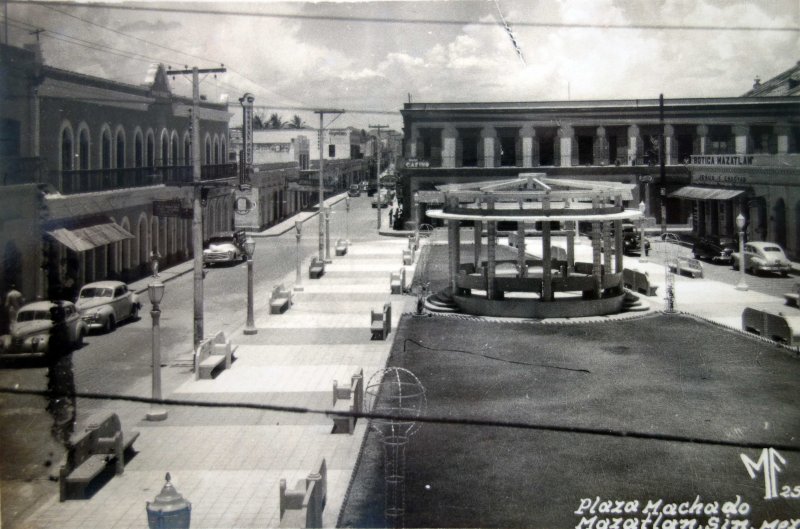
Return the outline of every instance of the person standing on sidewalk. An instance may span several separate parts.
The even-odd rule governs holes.
[[[19,310],[24,305],[24,298],[20,291],[16,290],[16,285],[12,283],[5,297],[5,307],[8,319],[8,329],[10,332],[10,327],[16,320],[16,316]]]
[[[152,275],[155,279],[159,277],[159,260],[161,256],[157,249],[154,248],[151,252],[150,257],[151,263]]]

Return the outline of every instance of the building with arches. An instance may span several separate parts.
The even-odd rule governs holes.
[[[742,212],[747,219],[747,239],[779,242],[794,259],[800,255],[800,63],[738,97],[666,99],[588,101],[558,101],[490,103],[406,103],[401,111],[404,122],[404,158],[398,166],[403,188],[404,212],[411,218],[414,192],[435,190],[436,186],[515,177],[532,170],[557,178],[600,179],[635,185],[632,200],[646,203],[646,213],[661,225],[690,223],[695,236],[732,236],[736,234],[735,217]]]

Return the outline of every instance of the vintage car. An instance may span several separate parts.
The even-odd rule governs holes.
[[[695,259],[705,259],[715,263],[732,263],[732,255],[738,248],[736,241],[730,238],[707,237],[703,237],[694,242],[692,249],[692,253]]]
[[[384,208],[388,207],[390,199],[388,191],[385,189],[381,188],[379,193],[372,196],[371,204],[373,208],[377,208],[380,201],[380,207]]]
[[[764,271],[779,273],[783,276],[786,277],[791,269],[791,264],[781,247],[773,242],[750,242],[744,245],[744,263],[738,252],[732,252],[733,268],[737,270],[742,266],[754,275]]]
[[[64,338],[65,352],[70,351],[83,344],[83,339],[87,332],[87,328],[74,304],[69,301],[38,301],[23,305],[17,314],[15,321],[11,322],[10,334],[4,335],[0,341],[0,353],[12,355],[30,355],[43,356],[54,352],[51,346],[53,337],[52,332],[55,318],[64,321]]]
[[[243,230],[238,230],[234,232],[223,232],[212,235],[209,239],[203,251],[203,263],[207,265],[219,263],[226,263],[237,262],[246,260],[246,254],[243,246],[246,236]]]
[[[104,332],[110,332],[115,329],[116,325],[124,320],[137,318],[141,305],[137,294],[129,290],[125,283],[118,281],[100,281],[84,285],[80,290],[76,304],[86,325],[89,330],[100,330]]]
[[[361,186],[358,184],[352,184],[349,189],[348,194],[351,197],[359,197],[361,193]]]

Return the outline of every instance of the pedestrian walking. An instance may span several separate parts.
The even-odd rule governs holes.
[[[392,208],[390,208],[388,212],[388,216],[389,224],[390,227],[393,226],[394,209]]]
[[[161,256],[157,249],[152,249],[150,256],[152,275],[155,279],[159,277],[159,260]]]
[[[24,305],[24,298],[21,293],[21,292],[16,289],[16,285],[12,283],[5,297],[5,309],[7,310],[9,330],[12,323],[16,321],[16,317],[19,310]]]

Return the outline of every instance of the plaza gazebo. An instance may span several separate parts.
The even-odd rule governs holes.
[[[639,209],[625,209],[622,202],[632,200],[632,185],[613,182],[549,178],[543,173],[529,173],[512,180],[438,186],[436,191],[422,191],[416,197],[422,203],[441,205],[441,209],[427,209],[426,216],[446,221],[448,228],[449,262],[449,282],[446,291],[435,294],[452,300],[462,312],[479,315],[534,318],[577,317],[613,314],[622,310],[625,293],[622,282],[623,268],[623,221],[642,218]],[[517,248],[516,260],[497,260],[498,223],[516,223],[516,230],[508,233],[509,242]],[[579,223],[591,225],[592,262],[575,261],[575,238]],[[474,262],[461,263],[461,226],[474,227]],[[525,234],[541,238],[541,257],[535,257],[526,252]],[[553,236],[565,237],[566,248],[551,245]],[[484,228],[487,236],[485,261],[481,259]]]

